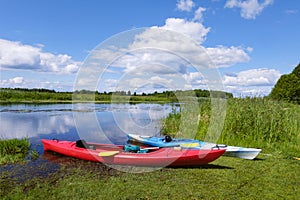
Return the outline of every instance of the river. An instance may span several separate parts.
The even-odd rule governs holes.
[[[41,144],[41,139],[51,139],[55,138],[61,140],[69,140],[74,141],[80,139],[84,139],[89,142],[124,144],[127,142],[126,133],[133,133],[145,135],[156,135],[160,134],[162,124],[161,119],[167,116],[174,108],[174,104],[149,104],[145,103],[137,104],[87,104],[18,104],[0,105],[0,139],[23,138],[28,138],[32,144],[32,148],[36,149],[41,154],[44,152]]]

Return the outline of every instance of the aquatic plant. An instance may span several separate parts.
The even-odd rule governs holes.
[[[16,139],[0,140],[0,164],[13,163],[23,161],[28,154],[30,146],[30,144],[29,140],[24,138],[25,139]]]

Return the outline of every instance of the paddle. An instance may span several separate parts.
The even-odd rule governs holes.
[[[107,156],[111,156],[115,155],[119,153],[119,151],[103,151],[105,152],[101,152],[97,155],[100,156],[104,157]]]

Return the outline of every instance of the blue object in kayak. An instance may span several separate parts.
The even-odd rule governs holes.
[[[132,145],[124,145],[124,149],[126,152],[139,153],[146,153],[150,150],[146,149],[141,149],[140,146]]]
[[[192,147],[200,147],[205,143],[203,142],[198,140],[188,139],[173,139],[169,136],[166,136],[162,138],[158,137],[146,136],[137,135],[133,134],[127,134],[127,138],[130,140],[132,140],[137,141],[150,146],[161,147],[175,147],[177,146],[192,145]]]

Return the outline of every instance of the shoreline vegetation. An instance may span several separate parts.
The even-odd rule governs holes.
[[[228,98],[233,98],[233,95],[230,93],[219,91],[211,91],[199,89],[195,90],[179,91],[181,90],[173,91],[165,91],[161,93],[156,92],[147,94],[145,93],[139,94],[128,91],[105,92],[101,93],[97,91],[91,91],[85,90],[70,92],[58,92],[54,90],[42,89],[34,88],[36,89],[18,88],[0,88],[0,103],[4,104],[7,103],[78,103],[90,103],[88,102],[95,103],[134,102],[178,102],[178,97],[202,97],[207,98],[211,97]]]
[[[0,165],[17,163],[21,163],[25,161],[26,156],[29,154],[30,148],[30,143],[28,139],[12,139],[2,140],[1,138],[0,143]]]
[[[263,153],[280,154],[287,157],[300,157],[300,105],[280,101],[276,101],[266,98],[233,98],[226,101],[226,115],[224,119],[224,123],[217,141],[210,141],[225,145],[261,148]],[[162,131],[163,134],[168,134],[174,137],[181,138],[185,138],[187,133],[192,132],[195,139],[203,140],[208,138],[207,135],[210,130],[219,130],[215,128],[220,124],[214,123],[215,116],[212,116],[211,108],[213,103],[208,99],[201,99],[199,102],[199,113],[192,108],[191,109],[183,107],[180,112],[172,112],[164,120],[164,125]],[[189,116],[195,116],[199,117],[194,122],[198,124],[197,130],[192,130],[193,124],[193,117]],[[184,116],[184,120],[181,122],[181,116]],[[217,115],[222,112],[217,113]]]

